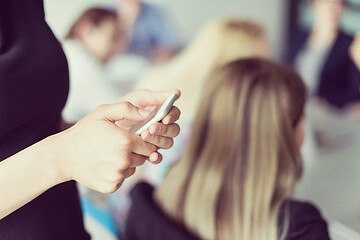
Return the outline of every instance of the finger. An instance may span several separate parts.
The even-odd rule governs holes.
[[[129,158],[130,158],[132,163],[131,163],[130,167],[137,167],[143,165],[147,158],[147,157],[133,153],[131,153]]]
[[[166,125],[160,122],[150,125],[149,130],[148,129],[149,134],[154,135],[160,136],[173,138],[177,136],[180,132],[180,128],[178,124],[173,123],[173,124]],[[145,140],[144,137],[143,139]]]
[[[159,164],[162,160],[163,159],[162,154],[158,153],[159,152],[156,152],[152,153],[149,157],[149,161],[154,164]]]
[[[155,145],[145,142],[141,137],[131,133],[128,133],[132,136],[128,136],[131,138],[131,152],[147,157],[149,157],[151,153],[155,152],[157,151],[157,147]]]
[[[145,119],[149,114],[149,112],[145,111],[142,110],[131,103],[129,102],[120,102],[118,103],[112,104],[102,105],[95,110],[95,112],[98,116],[102,118],[113,122],[122,120],[141,121]]]
[[[168,91],[160,91],[140,90],[136,91],[129,94],[121,98],[122,101],[128,101],[137,106],[140,108],[144,108],[150,106],[158,106],[162,104],[170,95],[174,93],[180,98],[181,92],[177,89],[174,90]]]
[[[173,106],[169,112],[162,120],[163,123],[166,124],[170,124],[176,122],[179,118],[181,113],[179,109],[175,106]]]
[[[135,167],[131,167],[133,168],[129,168],[125,170],[124,170],[121,172],[124,178],[127,178],[131,176],[135,173],[136,169]]]
[[[171,148],[173,144],[173,140],[172,138],[155,135],[151,135],[148,131],[144,131],[141,136],[144,140],[145,141],[154,145],[159,148],[166,149],[167,149]]]

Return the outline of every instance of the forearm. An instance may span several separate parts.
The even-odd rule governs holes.
[[[51,154],[52,148],[52,139],[50,137],[6,159],[0,163],[0,220],[32,200],[53,186],[61,182],[59,174],[57,170],[56,164],[54,164],[53,154]]]

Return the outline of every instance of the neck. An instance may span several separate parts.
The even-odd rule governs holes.
[[[315,21],[311,35],[311,42],[324,47],[328,47],[332,45],[335,40],[337,35],[338,35],[339,29],[339,25],[337,24],[329,24],[331,23],[325,21],[321,22],[319,21]]]

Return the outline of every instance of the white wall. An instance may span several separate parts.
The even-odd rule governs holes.
[[[268,36],[276,56],[278,56],[282,45],[285,28],[283,25],[284,19],[285,8],[282,0],[147,0],[163,6],[167,9],[183,35],[185,40],[191,39],[198,31],[204,25],[210,20],[224,16],[231,16],[248,17],[252,19],[257,20],[264,25],[267,30]],[[108,4],[113,2],[113,0],[45,0],[45,4],[48,21],[58,37],[63,36],[71,22],[87,7],[96,4]]]

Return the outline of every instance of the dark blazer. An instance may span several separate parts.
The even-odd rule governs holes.
[[[153,194],[154,188],[146,183],[138,183],[131,192],[132,206],[129,213],[124,239],[129,240],[198,240],[199,238],[189,232],[183,227],[177,224],[164,214],[153,200]],[[295,201],[287,201],[289,207],[290,225],[289,232],[286,240],[326,240],[330,239],[328,235],[327,224],[317,209],[312,205],[308,203]],[[282,222],[284,218],[284,212],[282,208],[279,218],[279,222]]]
[[[330,104],[339,108],[343,107],[349,103],[355,102],[360,100],[360,92],[359,88],[360,84],[360,73],[355,65],[349,55],[349,48],[353,40],[353,37],[340,31],[330,52],[326,60],[320,76],[317,95],[325,99]],[[290,44],[289,49],[286,55],[286,60],[289,64],[293,65],[298,54],[303,47],[305,47],[307,40],[309,36],[309,32],[300,32],[293,37]]]

